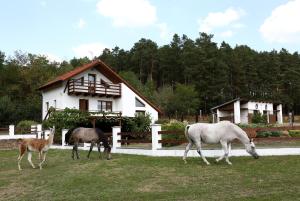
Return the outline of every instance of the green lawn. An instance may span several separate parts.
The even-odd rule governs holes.
[[[23,171],[18,171],[16,162],[17,150],[2,151],[0,153],[0,200],[79,200],[123,200],[130,200],[134,201],[141,200],[258,200],[286,200],[291,201],[300,200],[300,156],[265,157],[255,160],[249,157],[232,157],[233,166],[228,166],[224,161],[218,164],[213,162],[211,166],[207,166],[198,158],[188,158],[188,164],[184,164],[179,157],[150,157],[114,154],[111,161],[97,159],[97,153],[93,151],[91,160],[85,158],[87,152],[80,151],[82,159],[75,161],[70,158],[71,151],[50,150],[43,170],[32,169],[27,161],[27,155],[22,162]],[[215,159],[207,158],[211,162]],[[34,159],[38,158],[35,153]]]

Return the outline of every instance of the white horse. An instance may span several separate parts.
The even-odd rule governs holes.
[[[212,144],[221,143],[222,147],[224,151],[224,155],[215,160],[218,162],[224,158],[226,158],[226,162],[230,165],[233,165],[229,160],[229,151],[231,148],[231,142],[235,139],[237,139],[243,143],[246,149],[246,151],[256,159],[260,158],[256,152],[255,145],[252,140],[249,139],[245,131],[244,131],[238,126],[228,121],[222,121],[214,124],[202,123],[198,123],[186,126],[185,130],[185,134],[189,142],[186,147],[183,159],[187,164],[186,159],[188,151],[192,148],[193,144],[195,144],[197,148],[197,151],[202,158],[204,162],[208,165],[210,164],[201,152],[201,143]]]

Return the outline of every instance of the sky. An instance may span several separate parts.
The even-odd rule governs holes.
[[[265,51],[285,49],[292,53],[300,50],[300,0],[188,0],[25,0],[0,0],[0,50],[8,56],[12,56],[16,50],[36,54],[46,55],[51,60],[61,61],[70,59],[74,57],[82,57],[87,56],[91,58],[100,55],[104,48],[112,48],[116,46],[128,50],[139,40],[145,38],[153,40],[160,46],[167,44],[172,40],[172,36],[176,33],[180,35],[184,34],[193,39],[199,37],[199,32],[205,32],[214,35],[213,41],[220,44],[223,40],[232,46],[239,45],[246,45],[258,51]]]

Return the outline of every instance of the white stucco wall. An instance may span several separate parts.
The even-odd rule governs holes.
[[[123,83],[121,85],[122,93],[120,101],[120,106],[122,113],[123,116],[133,117],[135,115],[135,111],[137,110],[141,111],[145,111],[145,112],[150,114],[152,122],[153,124],[157,119],[158,121],[158,112],[147,103],[140,97],[136,94],[129,88]],[[135,99],[136,97],[143,103],[145,104],[145,107],[136,107],[135,104]]]
[[[129,88],[125,84],[121,83],[121,98],[109,98],[101,97],[93,96],[95,97],[89,96],[82,96],[68,95],[68,92],[63,92],[66,86],[67,82],[65,81],[62,86],[57,88],[42,92],[43,100],[43,120],[47,112],[46,109],[46,102],[49,102],[49,108],[54,106],[54,100],[56,100],[56,108],[61,109],[67,108],[72,108],[79,109],[79,99],[89,99],[89,110],[94,111],[98,110],[98,100],[107,101],[112,101],[112,108],[113,112],[122,112],[122,116],[134,117],[136,110],[143,111],[150,114],[152,122],[153,124],[158,118],[158,112],[147,103],[140,97],[136,94]],[[84,76],[87,81],[89,73],[96,74],[96,80],[99,81],[102,79],[108,82],[111,82],[107,78],[102,75],[98,70],[89,70],[74,77],[75,78],[79,78]],[[135,99],[136,97],[143,103],[145,104],[145,107],[135,107]]]
[[[259,112],[263,114],[263,111],[266,110],[265,107],[267,104],[267,111],[269,111],[269,114],[273,114],[273,103],[258,102],[250,101],[248,103],[249,114],[250,113],[252,114],[254,110],[258,110],[259,110]],[[256,109],[256,103],[258,106],[258,108]]]
[[[248,124],[248,110],[241,110],[240,115],[241,115],[240,120],[241,118],[241,123],[244,124]]]

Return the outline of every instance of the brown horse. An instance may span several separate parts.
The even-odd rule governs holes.
[[[107,136],[98,128],[90,128],[78,127],[80,128],[76,128],[72,131],[69,132],[72,134],[67,134],[66,138],[69,144],[73,142],[72,158],[75,159],[74,154],[76,151],[76,155],[77,159],[79,159],[78,150],[78,146],[79,142],[91,143],[90,149],[88,154],[87,156],[89,159],[89,157],[94,145],[97,144],[99,154],[99,158],[101,156],[101,152],[100,147],[102,142],[104,146],[104,152],[106,152],[107,156],[107,160],[111,159],[111,148],[109,145],[108,140],[108,136]]]

